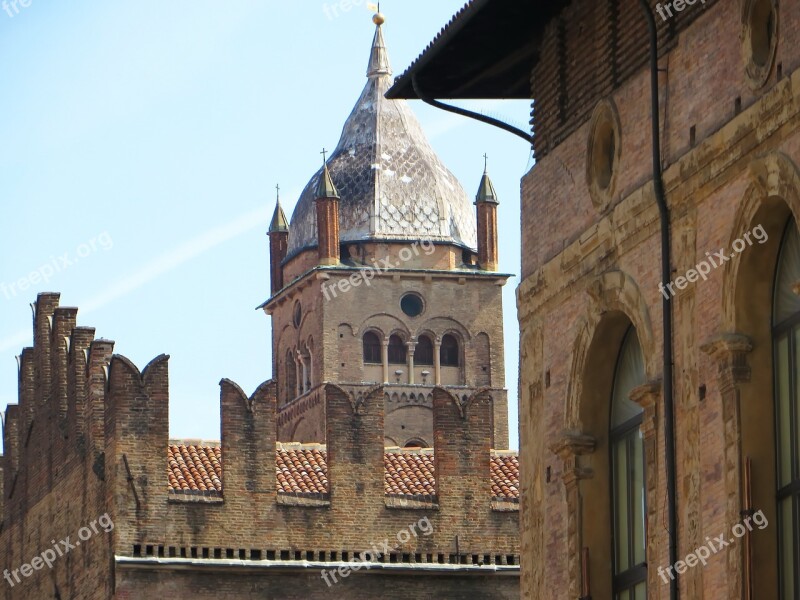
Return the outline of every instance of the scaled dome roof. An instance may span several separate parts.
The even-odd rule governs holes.
[[[391,71],[379,23],[373,41],[367,75],[368,81],[359,99],[345,124],[338,144],[327,163],[333,181],[339,193],[339,225],[341,241],[430,239],[472,248],[476,247],[476,226],[472,203],[456,178],[443,164],[428,142],[419,123],[405,101],[385,99],[384,95],[392,84]],[[322,168],[311,179],[302,193],[292,216],[289,229],[289,256],[317,244],[315,195]]]

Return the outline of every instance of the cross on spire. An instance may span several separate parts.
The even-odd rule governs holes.
[[[323,146],[322,152],[319,154],[322,154],[323,158],[323,163],[326,164],[327,162],[327,151]]]
[[[280,188],[279,184],[276,184],[276,199],[279,200]]]
[[[485,172],[488,171],[488,154],[484,153],[483,158],[484,156],[485,162]]]

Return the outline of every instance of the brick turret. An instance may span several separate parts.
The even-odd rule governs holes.
[[[276,206],[269,229],[268,234],[270,242],[270,271],[271,293],[274,294],[283,287],[283,277],[282,264],[287,254],[289,230],[287,220],[280,204],[279,196],[276,201]]]
[[[478,258],[479,266],[485,271],[497,271],[498,265],[497,220],[497,208],[498,202],[496,192],[485,168],[475,202],[477,215]]]

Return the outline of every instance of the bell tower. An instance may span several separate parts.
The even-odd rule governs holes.
[[[383,34],[384,16],[376,14],[365,87],[344,126],[338,145],[303,190],[287,227],[278,204],[270,231],[272,275],[271,296],[261,307],[272,317],[274,373],[278,383],[279,411],[278,439],[282,442],[325,442],[324,385],[339,385],[354,401],[380,387],[385,400],[385,446],[430,447],[433,443],[433,388],[442,387],[459,403],[488,390],[493,404],[494,449],[508,447],[507,393],[505,389],[502,308],[502,289],[509,276],[497,272],[497,195],[485,169],[473,205],[461,185],[436,155],[406,102],[383,97],[393,81]]]

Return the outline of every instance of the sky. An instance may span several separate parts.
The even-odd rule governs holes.
[[[321,148],[335,148],[343,125],[362,89],[374,27],[366,1],[356,0],[302,3],[267,0],[94,2],[39,0],[7,1],[0,8],[0,246],[0,408],[17,401],[17,354],[32,343],[30,306],[39,292],[61,292],[61,306],[78,306],[78,325],[96,327],[96,337],[115,340],[115,352],[129,357],[141,370],[160,353],[170,354],[170,436],[219,440],[219,379],[232,378],[249,394],[271,375],[270,318],[255,308],[269,296],[268,224],[274,208],[276,183],[281,185],[281,200],[288,217],[303,187],[319,167]],[[504,321],[511,446],[517,448],[518,330],[515,301],[520,265],[520,179],[532,164],[526,141],[493,127],[412,101],[411,105],[435,150],[471,195],[477,190],[487,153],[490,173],[499,196],[500,271],[515,274],[504,287]],[[463,4],[462,0],[383,2],[384,33],[395,77],[404,71]],[[529,104],[521,101],[474,101],[458,103],[527,129]]]

